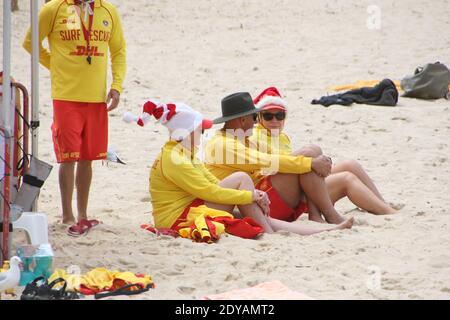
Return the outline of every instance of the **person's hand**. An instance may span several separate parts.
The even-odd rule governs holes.
[[[113,110],[118,106],[120,99],[120,94],[117,90],[113,89],[111,89],[108,94],[106,103],[108,104],[111,102],[107,110],[109,112]]]
[[[311,167],[313,171],[319,175],[319,176],[324,177],[328,176],[331,172],[331,168],[332,164],[331,158],[323,155],[321,155],[317,157],[312,159],[312,162]]]
[[[270,212],[270,201],[268,196],[266,192],[259,190],[255,189],[253,193],[253,201],[257,203],[258,205],[262,210],[265,215],[268,216]]]

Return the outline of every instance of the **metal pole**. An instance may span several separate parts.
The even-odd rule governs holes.
[[[0,114],[0,128],[3,128],[3,133],[5,137],[5,175],[3,183],[4,200],[2,204],[3,223],[2,238],[2,260],[9,259],[9,207],[10,200],[9,197],[10,183],[9,179],[10,169],[12,164],[9,158],[12,148],[11,144],[9,140],[11,136],[11,91],[10,74],[11,52],[11,1],[5,0],[3,2],[3,70],[2,111]]]
[[[11,112],[11,107],[10,103],[11,99],[11,92],[10,71],[11,49],[11,1],[3,1],[3,88],[2,92],[3,96],[3,112],[0,113],[0,125],[3,125],[4,128],[9,131],[11,128],[10,120]]]
[[[32,59],[31,63],[32,85],[31,95],[32,94],[31,100],[32,112],[31,118],[32,132],[32,157],[38,157],[38,138],[39,116],[39,30],[38,11],[38,7],[39,1],[31,1],[31,19],[32,41]],[[37,211],[37,199],[36,199],[33,206],[32,211]]]

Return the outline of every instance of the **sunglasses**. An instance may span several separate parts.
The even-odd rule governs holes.
[[[265,112],[261,113],[264,120],[267,121],[271,121],[274,117],[279,121],[281,121],[285,119],[286,115],[286,113],[282,111],[275,113]]]

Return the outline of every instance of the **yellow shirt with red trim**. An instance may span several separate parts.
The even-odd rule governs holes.
[[[249,138],[251,142],[255,144],[257,149],[260,151],[265,152],[272,154],[292,155],[292,147],[290,139],[283,131],[278,135],[272,135],[270,130],[267,129],[259,123],[254,127],[252,136]]]
[[[205,163],[208,170],[219,179],[223,179],[231,174],[235,172],[242,171],[248,173],[252,178],[255,185],[266,175],[278,172],[300,174],[311,172],[311,164],[312,158],[301,156],[294,156],[278,154],[271,154],[257,150],[255,145],[248,139],[242,140],[235,136],[227,133],[220,129],[213,138],[206,144],[205,151]]]
[[[113,81],[111,87],[121,93],[126,70],[126,47],[121,24],[116,8],[106,0],[95,0],[94,8],[93,23],[90,35],[90,42],[88,48],[81,24],[82,22],[87,30],[89,26],[89,14],[86,20],[84,11],[74,4],[74,0],[52,0],[43,6],[39,15],[39,29],[40,63],[51,71],[52,99],[59,100],[97,103],[106,101],[107,70],[108,48],[111,58],[112,73]],[[31,29],[29,29],[22,46],[31,54]],[[42,42],[47,37],[50,51],[43,47]],[[91,56],[91,64],[86,60],[89,55]]]
[[[186,207],[192,203],[196,198],[215,203],[232,205],[251,204],[253,201],[253,195],[251,191],[223,188],[218,185],[219,180],[210,173],[203,164],[197,158],[191,159],[190,153],[179,143],[175,141],[169,141],[163,147],[161,152],[156,159],[150,171],[150,193],[153,210],[153,214],[155,226],[168,228],[172,226],[182,213]]]

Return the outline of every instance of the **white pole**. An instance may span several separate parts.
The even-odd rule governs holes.
[[[39,30],[38,11],[38,7],[39,1],[31,0],[31,10],[32,50],[31,72],[32,78],[31,102],[32,110],[31,119],[31,123],[33,127],[32,131],[31,148],[31,153],[33,157],[38,157],[38,137],[39,115]],[[32,211],[37,211],[37,199],[36,199],[33,206]]]
[[[39,30],[38,11],[38,7],[39,1],[31,1],[31,17],[32,39],[32,71],[31,69],[32,77],[32,91],[31,89],[32,97],[32,119],[37,125],[39,122]],[[32,152],[33,156],[38,156],[38,130],[37,128],[33,130],[32,143]]]
[[[11,112],[15,112],[11,108],[11,84],[10,80],[11,50],[11,0],[4,0],[3,3],[3,78],[2,103],[3,101],[2,110],[0,113],[0,124],[5,130],[5,140],[10,139],[13,126],[10,122],[11,118]],[[7,252],[6,253],[7,257],[2,257],[2,259],[8,259],[11,248],[11,233],[8,236]],[[13,145],[10,141],[5,141],[9,146],[9,154],[12,155]],[[9,163],[5,163],[5,170],[8,165],[11,169],[13,164],[12,160],[14,158],[11,157]],[[1,200],[1,212],[3,216],[5,201]],[[9,196],[6,200],[8,206],[10,202]],[[2,193],[4,191],[3,184],[1,184]],[[7,214],[9,215],[9,210],[7,210]],[[2,240],[2,248],[4,244]],[[2,233],[2,239],[4,235]]]
[[[4,0],[3,3],[3,86],[2,95],[3,107],[2,105],[3,112],[0,113],[0,123],[7,131],[11,130],[10,118],[11,114],[11,85],[10,81],[11,45],[11,1]]]

